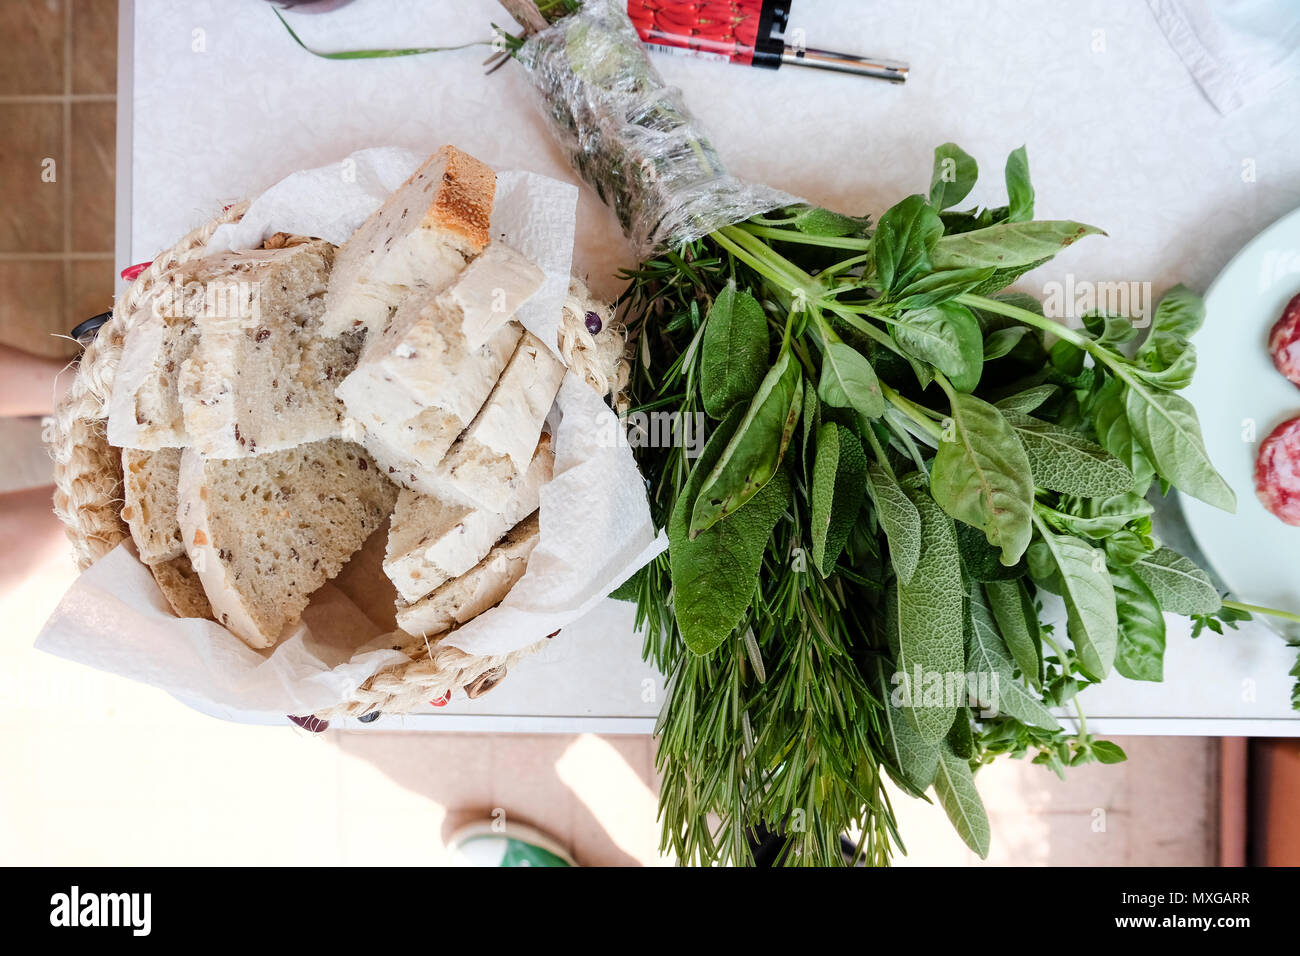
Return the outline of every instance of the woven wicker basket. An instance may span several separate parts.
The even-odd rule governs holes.
[[[110,393],[127,332],[143,314],[155,284],[165,281],[177,266],[203,255],[205,246],[219,225],[240,220],[249,205],[247,201],[226,208],[221,215],[190,233],[160,255],[138,275],[117,303],[112,317],[84,347],[71,388],[55,412],[48,438],[55,465],[54,511],[66,527],[78,566],[83,571],[130,535],[123,518],[121,451],[108,444],[105,427]],[[498,684],[512,664],[545,644],[544,638],[529,647],[504,656],[472,656],[452,647],[429,644],[425,655],[378,672],[358,688],[351,699],[316,715],[321,718],[364,715],[374,712],[404,713],[459,688],[475,698]],[[618,393],[627,382],[624,330],[601,308],[606,320],[597,336],[587,331],[582,315],[566,309],[557,344],[569,367],[604,396]]]

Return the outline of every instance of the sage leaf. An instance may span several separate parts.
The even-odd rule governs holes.
[[[735,433],[701,487],[691,515],[690,534],[693,538],[742,507],[777,473],[800,417],[802,406],[802,386],[801,365],[786,348],[762,381]]]
[[[1008,581],[992,581],[984,583],[984,593],[991,613],[1016,665],[1035,688],[1041,689],[1042,661],[1042,648],[1041,627],[1033,600],[1022,580]]]
[[[970,673],[987,675],[984,680],[975,682],[982,696],[987,689],[993,699],[979,701],[982,711],[990,716],[1005,714],[1027,725],[1050,730],[1060,729],[1060,724],[1043,703],[1014,677],[1014,663],[979,588],[977,584],[970,589],[969,616],[966,631],[967,666]]]
[[[883,291],[887,293],[904,286],[917,275],[930,269],[929,249],[938,241],[943,232],[943,224],[934,208],[928,204],[925,196],[911,195],[885,212],[878,221],[871,245],[871,252],[876,274]],[[981,267],[989,263],[978,263]]]
[[[974,396],[955,392],[952,402],[952,417],[935,455],[931,477],[931,491],[936,502],[952,517],[984,531],[988,542],[1001,550],[1003,565],[1014,565],[1024,553],[1032,536],[1032,509],[1034,489],[1029,460],[1024,449],[1001,411]]]
[[[803,406],[801,411],[802,423],[802,444],[803,458],[802,462],[805,481],[807,477],[808,460],[813,451],[812,437],[816,429],[820,427],[821,419],[819,404],[814,386],[811,381],[805,381],[803,392]]]
[[[945,374],[959,391],[970,392],[978,385],[983,365],[983,341],[978,322],[970,310],[956,303],[944,302],[926,308],[905,312],[891,328],[895,340],[912,357],[929,363]]]
[[[858,350],[843,342],[831,340],[826,343],[818,389],[818,395],[822,402],[835,407],[850,408],[869,418],[879,418],[884,414],[885,403],[878,379],[869,361]]]
[[[1181,491],[1228,512],[1236,510],[1236,494],[1212,465],[1204,445],[1197,416],[1191,403],[1175,393],[1154,390],[1138,382],[1130,382],[1125,397],[1125,413],[1134,436],[1164,478]]]
[[[810,498],[813,563],[824,578],[832,572],[860,511],[866,492],[867,459],[860,442],[850,429],[828,421],[819,429]]]
[[[916,506],[904,492],[893,475],[878,462],[870,461],[867,467],[867,488],[888,541],[890,562],[899,580],[906,583],[911,580],[920,557],[921,543],[921,518]]]
[[[1032,220],[1034,207],[1035,193],[1030,181],[1026,147],[1021,146],[1009,154],[1006,164],[1004,176],[1009,199],[1007,217],[1007,222],[1019,222]]]
[[[896,693],[899,683],[896,671],[884,656],[877,656],[868,666],[868,673],[876,693],[883,704],[880,711],[883,750],[891,776],[905,789],[909,789],[916,795],[921,795],[933,783],[939,758],[938,742],[922,737],[895,703]]]
[[[1153,553],[1137,561],[1132,567],[1133,572],[1146,584],[1163,610],[1189,616],[1215,613],[1222,607],[1221,597],[1208,575],[1191,560],[1168,547],[1161,547]]]
[[[717,296],[707,314],[702,346],[700,392],[706,412],[715,419],[722,419],[732,407],[748,401],[756,392],[767,368],[769,345],[767,321],[761,306],[750,294],[738,290],[732,280]]]
[[[1117,646],[1118,624],[1114,590],[1104,559],[1104,553],[1090,546],[1078,538],[1042,531],[1041,538],[1057,569],[1063,597],[1067,607],[1069,633],[1083,669],[1093,679],[1101,679],[1110,674]]]
[[[1027,415],[1004,411],[1003,415],[1011,425],[1026,451],[1035,483],[1039,487],[1068,494],[1089,497],[1119,494],[1132,489],[1135,477],[1127,466],[1100,446],[1071,431]]]
[[[726,639],[745,616],[756,590],[761,562],[773,528],[789,506],[792,486],[784,471],[779,471],[750,502],[744,511],[692,538],[688,532],[688,521],[702,482],[742,423],[744,409],[736,408],[719,424],[703,450],[676,501],[668,526],[670,571],[673,584],[673,610],[687,648],[697,654],[707,654]]]
[[[935,741],[944,737],[951,726],[958,703],[965,703],[964,609],[962,592],[951,583],[960,580],[960,565],[953,523],[915,481],[904,482],[904,489],[921,515],[921,549],[917,567],[909,582],[895,581],[886,595],[886,633],[906,692],[904,711],[925,740]],[[951,699],[955,689],[961,701]]]
[[[987,858],[990,842],[990,827],[985,809],[974,782],[974,778],[968,762],[957,756],[945,742],[941,747],[933,786],[937,797],[954,828],[969,848],[982,859]]]
[[[944,236],[937,241],[930,253],[930,263],[935,270],[994,266],[1001,270],[1014,268],[1044,261],[1085,236],[1105,233],[1095,227],[1071,221],[1042,220],[1030,222],[1009,222],[955,235]]]
[[[1118,673],[1132,680],[1159,681],[1163,680],[1163,658],[1166,642],[1166,630],[1164,618],[1153,592],[1131,568],[1117,568],[1111,567],[1111,578],[1116,597],[1118,614],[1118,641],[1114,667]]]
[[[950,142],[937,147],[934,152],[934,160],[930,191],[930,204],[937,210],[945,210],[964,200],[975,185],[978,175],[978,167],[975,159],[955,144]]]

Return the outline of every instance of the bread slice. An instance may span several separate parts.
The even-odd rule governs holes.
[[[370,216],[341,248],[330,280],[324,326],[327,335],[363,330],[383,331],[393,310],[414,287],[444,288],[488,243],[490,218],[495,192],[495,174],[486,165],[454,147],[444,145]]]
[[[400,628],[409,635],[420,638],[435,636],[463,624],[499,603],[525,572],[529,557],[538,542],[540,533],[538,513],[534,512],[509,531],[478,564],[461,576],[447,582],[416,603],[397,609],[397,620]],[[403,648],[409,652],[422,646],[422,641]]]
[[[540,340],[525,331],[494,389],[473,421],[452,447],[433,477],[433,486],[441,496],[495,512],[504,512],[529,466],[544,423],[562,383],[565,369]]]
[[[369,338],[356,370],[338,387],[349,416],[364,429],[363,443],[379,462],[399,475],[411,475],[404,484],[422,491],[434,487],[427,475],[439,464],[459,434],[470,424],[503,372],[524,330],[511,319],[518,307],[540,288],[544,273],[508,246],[492,243],[442,293],[429,290],[413,293],[398,309],[386,331]]]
[[[150,565],[172,560],[185,554],[177,516],[177,486],[181,452],[180,448],[165,448],[152,451],[127,448],[122,450],[122,464],[124,480],[124,504],[121,515],[128,525],[141,561]]]
[[[177,616],[183,618],[213,618],[213,612],[200,579],[188,557],[183,554],[170,560],[150,565],[150,569],[165,598]]]
[[[172,314],[170,299],[157,294],[146,307],[147,311],[127,333],[110,394],[107,433],[109,443],[117,447],[148,449],[184,446],[187,442],[178,390],[180,368],[198,340],[197,329],[184,314],[182,305]]]
[[[232,458],[281,449],[338,436],[344,407],[333,391],[358,361],[363,337],[355,333],[334,339],[320,336],[320,321],[334,246],[316,239],[296,245],[231,255],[227,280],[246,290],[247,302],[237,314],[201,317],[199,339],[181,368],[179,392],[189,444],[208,457]]]
[[[233,460],[206,459],[189,448],[183,453],[179,474],[179,520],[185,545],[218,621],[255,649],[274,645],[287,627],[296,623],[312,592],[333,576],[391,512],[397,492],[362,448],[336,438],[287,450]]]
[[[383,568],[405,602],[414,603],[450,579],[466,572],[486,556],[494,544],[512,527],[538,508],[541,487],[552,479],[554,458],[549,435],[543,434],[528,470],[514,490],[503,513],[474,508],[403,489],[399,494],[393,516]]]
[[[303,352],[287,371],[306,383],[330,366],[340,366],[337,381],[355,364],[356,340],[347,343],[353,358],[334,357],[341,343],[322,343],[318,350],[281,347],[289,326],[317,328],[334,247],[320,240],[273,249],[220,253],[182,264],[162,283],[127,336],[110,395],[108,430],[110,444],[145,449],[186,446],[196,439],[201,447],[227,454],[247,454],[233,438],[233,426],[254,407],[270,406],[270,380],[278,378],[275,364]],[[340,410],[330,390],[317,381],[309,383],[319,398],[294,396],[306,412],[292,416],[310,427],[314,410],[336,429]],[[271,374],[235,390],[235,372],[258,378],[246,363],[251,358],[261,358]],[[260,387],[267,394],[250,395]],[[190,363],[197,351],[199,364]]]

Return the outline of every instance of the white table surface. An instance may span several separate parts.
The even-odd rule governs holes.
[[[659,55],[655,62],[668,80],[680,86],[733,171],[844,211],[877,213],[903,196],[927,188],[933,146],[954,140],[979,160],[985,177],[970,201],[993,205],[1001,201],[1001,167],[1009,150],[1027,144],[1041,218],[1075,218],[1104,227],[1111,238],[1082,242],[1017,285],[1039,295],[1049,280],[1150,281],[1157,292],[1179,281],[1202,290],[1242,243],[1300,202],[1300,145],[1294,85],[1224,118],[1209,106],[1138,0],[939,2],[935,0],[799,0],[790,25],[803,28],[809,45],[907,59],[913,76],[905,86],[789,68],[774,72]],[[546,132],[514,64],[488,77],[479,69],[486,50],[371,61],[325,61],[296,48],[262,0],[122,0],[120,33],[117,255],[119,267],[147,259],[229,203],[257,192],[294,170],[320,165],[364,146],[393,144],[429,152],[451,141],[500,168],[525,168],[561,178],[574,178]],[[1116,677],[1084,694],[1090,729],[1112,734],[1300,735],[1300,717],[1288,707],[1294,650],[1260,624],[1191,641],[1186,620],[1170,616],[1164,684],[1137,683]],[[547,651],[477,702],[460,699],[429,715],[381,719],[368,727],[461,730],[649,732],[662,699],[662,680],[642,663],[629,608],[611,603],[560,636]],[[489,37],[488,23],[507,19],[491,0],[359,0],[324,17],[293,16],[303,40],[324,49],[448,44]],[[604,295],[617,292],[616,269],[634,261],[611,214],[583,186],[575,266]]]

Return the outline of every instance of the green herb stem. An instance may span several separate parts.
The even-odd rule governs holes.
[[[853,250],[868,250],[871,246],[871,239],[847,236],[842,237],[818,236],[789,229],[774,228],[766,225],[757,225],[750,222],[743,224],[740,228],[756,237],[801,244],[823,246],[823,247]]]
[[[1236,610],[1251,613],[1262,614],[1293,622],[1300,623],[1300,614],[1273,608],[1228,600],[1222,600],[1223,606]]]

